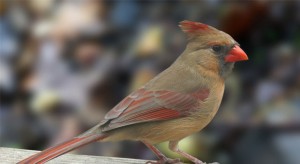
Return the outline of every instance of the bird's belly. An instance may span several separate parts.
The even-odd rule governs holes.
[[[200,120],[196,120],[195,118],[191,118],[187,117],[185,118],[181,118],[167,121],[148,123],[147,122],[146,129],[144,125],[144,129],[139,131],[139,133],[137,133],[137,140],[145,140],[153,144],[160,143],[166,141],[179,140],[199,131],[205,127],[211,120],[211,118],[209,117],[204,117]]]
[[[159,122],[147,123],[145,130],[140,131],[139,135],[142,136],[139,140],[146,140],[149,142],[154,144],[166,141],[179,140],[199,131],[209,124],[215,115],[220,105],[222,96],[221,92],[221,96],[215,97],[211,97],[206,101],[207,102],[202,104],[201,109],[197,110],[191,114],[191,116],[170,120]],[[141,127],[145,127],[144,125]]]

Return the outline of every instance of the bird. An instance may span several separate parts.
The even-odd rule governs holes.
[[[203,23],[186,20],[179,22],[179,26],[187,38],[187,44],[185,49],[170,66],[147,83],[127,96],[107,113],[102,121],[98,124],[82,134],[58,145],[31,156],[19,162],[19,164],[28,164],[37,163],[41,164],[80,147],[95,142],[105,142],[110,141],[115,142],[125,140],[142,141],[157,157],[158,161],[148,161],[147,163],[159,164],[168,163],[178,163],[180,159],[171,159],[167,157],[154,146],[159,143],[168,141],[170,150],[186,158],[196,164],[203,164],[204,162],[179,149],[178,145],[179,141],[188,136],[201,130],[210,123],[217,112],[222,100],[225,86],[225,81],[232,71],[235,62],[248,60],[248,56],[240,47],[239,43],[232,38],[229,34]]]

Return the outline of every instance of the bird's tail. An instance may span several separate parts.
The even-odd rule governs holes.
[[[62,155],[75,149],[96,141],[102,140],[108,136],[104,134],[90,134],[92,135],[84,136],[79,136],[51,148],[49,148],[43,151],[29,157],[17,163],[20,164],[42,164],[61,155]]]

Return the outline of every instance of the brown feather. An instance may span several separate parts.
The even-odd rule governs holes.
[[[107,131],[129,125],[134,124],[146,122],[159,121],[168,120],[177,118],[182,117],[186,117],[192,110],[196,110],[196,108],[199,108],[199,102],[204,100],[208,97],[209,93],[209,89],[199,89],[195,92],[189,93],[180,93],[171,91],[163,90],[153,91],[142,88],[136,92],[140,95],[134,99],[130,96],[126,98],[121,102],[129,102],[125,99],[132,99],[132,101],[126,108],[122,107],[123,110],[118,116],[111,119],[108,119],[102,122],[101,127],[102,131]],[[108,117],[104,118],[111,118],[112,114],[115,114],[114,110],[120,112],[119,108],[114,108],[108,113]]]

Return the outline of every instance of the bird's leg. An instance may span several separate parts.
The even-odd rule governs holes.
[[[168,158],[163,154],[154,146],[144,141],[141,141],[151,150],[152,150],[159,159],[158,161],[148,161],[147,164],[177,164],[177,163],[179,164],[180,163],[180,159],[172,159]]]
[[[185,157],[196,164],[205,164],[205,163],[189,154],[180,150],[178,147],[178,142],[180,141],[170,141],[169,144],[169,149],[172,150],[172,151],[177,153]]]

